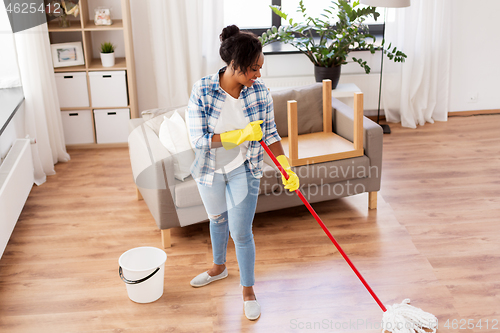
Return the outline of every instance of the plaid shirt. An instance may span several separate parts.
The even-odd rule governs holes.
[[[211,186],[215,170],[215,149],[211,149],[211,143],[214,132],[226,95],[220,86],[219,74],[225,71],[227,67],[223,67],[218,73],[204,77],[194,84],[188,105],[186,116],[190,138],[195,149],[196,156],[190,171],[199,184]],[[257,81],[249,88],[244,85],[239,97],[243,100],[243,111],[248,122],[263,120],[262,129],[264,142],[269,145],[281,140],[277,132],[274,117],[273,101],[269,92],[264,83]],[[264,150],[258,141],[249,141],[249,146],[246,155],[246,159],[249,163],[249,168],[255,178],[262,178],[262,171]]]

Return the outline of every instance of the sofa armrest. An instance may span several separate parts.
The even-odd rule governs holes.
[[[157,136],[152,129],[142,123],[131,131],[128,139],[131,164],[135,183],[155,220],[160,229],[166,229],[180,225],[173,199],[175,182],[173,157],[165,147],[161,143]]]
[[[378,191],[380,188],[380,180],[382,168],[383,131],[380,125],[365,117],[363,117],[363,142],[364,154],[370,158],[370,178],[374,179],[373,187],[370,191]],[[332,97],[332,110],[334,117],[334,132],[352,142],[354,135],[354,113],[353,109],[336,99]]]

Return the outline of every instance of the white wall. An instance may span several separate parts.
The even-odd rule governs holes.
[[[450,111],[484,110],[495,109],[500,109],[500,67],[499,63],[500,57],[500,45],[498,35],[498,24],[500,8],[500,0],[482,0],[478,1],[454,0],[453,17],[452,60],[451,64],[452,72],[450,80],[451,84],[450,99]],[[477,93],[477,102],[469,103],[469,97]]]
[[[135,0],[130,0],[132,27],[133,33],[134,54],[136,66],[136,73],[138,101],[139,112],[158,107],[155,79],[155,75],[153,67],[153,60],[151,46],[148,9],[145,1]]]
[[[482,0],[473,2],[466,0],[453,0],[453,23],[450,101],[450,111],[459,111],[493,109],[500,109],[500,99],[498,95],[500,88],[500,66],[498,62],[500,51],[500,45],[498,41],[496,24],[500,10],[500,0]],[[147,9],[143,2],[138,0],[130,0],[136,65],[139,109],[143,110],[157,107],[157,95],[152,61]],[[352,63],[343,66],[340,83],[355,83],[364,93],[365,115],[376,114],[378,99],[380,64],[380,53],[372,55],[367,51],[362,53],[358,52],[355,56],[367,61],[372,69],[371,74],[366,75],[358,64]],[[307,57],[301,54],[289,55],[266,55],[262,79],[271,78],[301,77],[307,80],[313,80],[313,67]],[[477,102],[471,104],[467,98],[476,92],[478,97]]]

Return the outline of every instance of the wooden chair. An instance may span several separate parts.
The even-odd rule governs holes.
[[[288,149],[288,158],[291,166],[299,166],[349,158],[361,156],[364,154],[363,145],[363,93],[354,93],[354,138],[353,143],[347,140],[333,132],[332,125],[332,119],[331,80],[323,80],[323,132],[304,134],[298,135],[297,108],[297,101],[291,100],[287,102],[288,136],[281,139],[285,154]]]

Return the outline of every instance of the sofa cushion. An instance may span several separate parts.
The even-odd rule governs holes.
[[[187,108],[187,106],[178,106],[178,107],[158,108],[151,109],[145,110],[141,112],[141,116],[145,121],[150,120],[158,116],[163,115],[164,115],[169,112],[177,110],[179,111],[183,110]],[[182,115],[184,118],[184,111],[182,111]]]
[[[154,133],[158,136],[159,136],[159,132],[162,122],[163,124],[164,118],[164,114],[162,114],[160,115],[155,117],[148,120],[144,122],[144,125],[148,127],[153,130]]]
[[[268,194],[277,191],[278,186],[281,186],[281,177],[275,169],[270,165],[264,162],[263,167],[263,176],[260,181],[259,194]]]
[[[141,117],[146,121],[150,120],[169,111],[171,111],[167,108],[154,108],[156,109],[151,109],[145,110],[141,112]]]
[[[182,182],[177,180],[176,179],[174,194],[174,201],[176,206],[182,208],[191,207],[203,204],[195,181],[191,175]],[[260,185],[259,194],[268,194],[277,190],[281,183],[281,177],[278,181],[276,170],[271,166],[264,163],[263,170],[263,177],[261,178]]]
[[[366,156],[359,157],[296,167],[292,168],[300,178],[300,187],[316,187],[324,189],[321,185],[330,184],[334,184],[350,180],[369,177],[371,175],[380,177],[380,171],[374,166],[370,167],[370,159]],[[175,206],[183,208],[202,205],[202,201],[200,196],[194,179],[190,175],[184,182],[176,181],[175,188]],[[270,194],[274,192],[278,194],[283,192],[281,180],[281,175],[276,167],[264,163],[263,171],[264,175],[261,179],[259,194]],[[339,189],[332,187],[331,191],[346,190],[355,190],[343,187]]]
[[[199,205],[203,204],[195,181],[191,175],[182,182],[177,180],[176,180],[174,192],[174,202],[177,207],[185,208]]]
[[[326,162],[314,164],[295,167],[292,168],[299,178],[301,187],[321,185],[340,182],[350,180],[369,177],[370,173],[373,175],[380,174],[380,170],[370,169],[370,159],[364,155],[363,156],[352,158]]]
[[[274,91],[270,92],[273,99],[275,122],[277,126],[277,131],[281,137],[288,137],[287,109],[287,101],[292,100],[297,100],[298,134],[303,134],[323,131],[323,117],[322,94],[322,83],[316,83],[316,84],[304,86],[299,88]]]
[[[191,146],[188,133],[185,122],[181,115],[176,110],[170,117],[164,116],[164,120],[160,126],[159,135],[160,142],[167,148],[174,158],[175,177],[182,181],[187,177],[190,176],[190,168],[195,159],[195,154]]]
[[[182,107],[173,110],[165,111],[168,109],[152,109],[155,110],[162,110],[155,114],[154,112],[146,115],[146,117],[144,113],[152,110],[143,111],[143,115],[143,119],[146,120],[144,124],[152,129],[158,137],[161,125],[164,120],[165,115],[168,119],[173,115],[176,110],[180,116],[185,120],[185,112],[188,107]]]
[[[131,133],[134,129],[138,127],[144,123],[144,120],[141,118],[133,118],[128,121],[129,128],[129,133]]]

